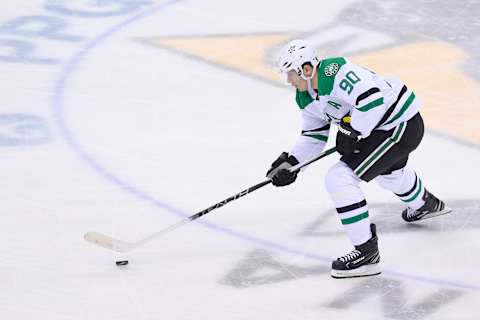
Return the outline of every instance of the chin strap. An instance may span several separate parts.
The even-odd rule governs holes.
[[[315,100],[317,100],[318,96],[317,92],[313,89],[312,84],[312,80],[310,79],[305,80],[307,81],[307,90],[311,97]]]
[[[317,67],[314,67],[313,70],[312,74],[310,77],[306,77],[302,71],[301,77],[305,80],[307,81],[307,90],[312,98],[315,100],[319,99],[318,98],[318,94],[317,91],[314,90],[312,86],[312,80],[315,76]]]

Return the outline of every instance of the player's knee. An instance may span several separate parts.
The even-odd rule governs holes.
[[[383,188],[389,190],[394,190],[398,188],[399,184],[401,184],[401,179],[403,174],[402,169],[395,171],[387,175],[382,175],[375,178],[375,181]]]
[[[347,189],[352,186],[357,186],[360,180],[356,177],[354,173],[347,165],[342,162],[337,163],[337,164],[330,168],[325,177],[325,185],[327,190],[330,194],[334,194],[345,191]]]
[[[415,180],[415,175],[414,171],[407,167],[399,170],[394,171],[388,175],[384,175],[378,176],[375,180],[383,189],[389,190],[395,193],[403,193],[402,190],[404,190],[406,185],[411,185],[411,180]]]

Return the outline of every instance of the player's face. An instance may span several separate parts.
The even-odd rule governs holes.
[[[286,79],[287,84],[288,84],[296,88],[297,89],[305,90],[306,88],[306,82],[295,70],[291,70],[287,72]]]

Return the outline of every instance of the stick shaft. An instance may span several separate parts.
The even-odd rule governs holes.
[[[238,199],[258,189],[262,188],[262,187],[271,183],[270,179],[257,184],[234,195],[203,210],[187,218],[192,221],[212,211],[221,207],[230,202]],[[297,171],[307,166],[312,163],[321,159],[335,152],[337,148],[333,147],[333,148],[328,149],[317,156],[305,162],[292,167],[289,171]]]
[[[271,183],[271,180],[266,180],[246,189],[228,198],[209,207],[193,215],[188,218],[191,222],[192,221],[214,210],[224,206],[225,205],[230,202],[238,199],[258,189],[262,188],[262,187]]]
[[[191,221],[195,220],[208,213],[212,211],[221,207],[230,202],[238,199],[246,195],[251,192],[271,183],[271,180],[266,180],[240,192],[230,197],[207,208],[172,225],[147,237],[143,239],[137,243],[135,243],[135,247],[143,244],[149,242],[154,239],[172,231],[182,226]]]
[[[311,164],[312,163],[317,161],[335,152],[336,151],[336,147],[332,147],[332,148],[326,150],[321,153],[317,156],[305,162],[292,167],[291,169],[290,167],[290,171],[297,171]]]
[[[86,240],[102,247],[121,252],[125,252],[130,251],[136,248],[176,229],[184,225],[205,215],[214,210],[224,206],[228,203],[240,198],[271,183],[272,179],[268,179],[246,189],[207,208],[198,212],[191,216],[185,218],[176,223],[153,234],[143,239],[133,243],[122,241],[100,233],[94,232],[90,232],[85,235]],[[317,156],[303,163],[290,168],[290,171],[297,171],[320,159],[321,159],[335,152],[336,148],[332,148],[323,152]]]

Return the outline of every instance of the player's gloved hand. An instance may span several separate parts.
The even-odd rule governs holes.
[[[343,155],[350,154],[354,152],[356,148],[356,144],[361,133],[353,128],[350,124],[350,117],[344,117],[338,125],[338,130],[336,138],[336,148],[339,153]]]
[[[268,178],[272,179],[272,184],[276,186],[285,186],[293,183],[296,179],[298,171],[290,172],[288,169],[298,164],[298,160],[292,155],[287,155],[289,153],[283,152],[272,164],[266,175]]]

